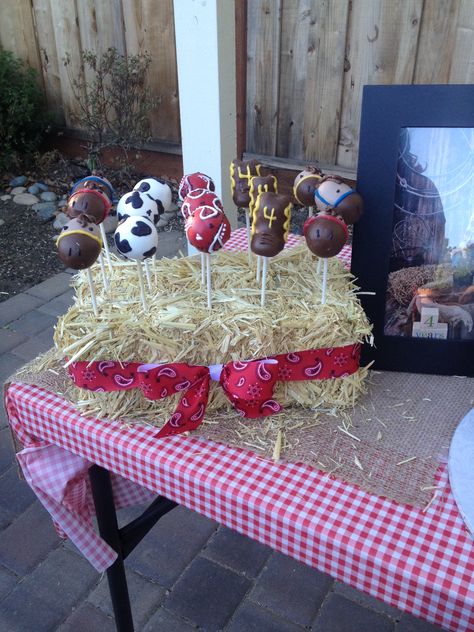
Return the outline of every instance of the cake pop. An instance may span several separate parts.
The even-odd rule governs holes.
[[[111,207],[110,199],[101,191],[97,189],[80,188],[75,190],[69,198],[66,209],[66,214],[72,218],[84,215],[96,224],[100,224],[107,216]]]
[[[178,195],[180,200],[183,201],[190,191],[197,189],[206,189],[211,191],[215,191],[215,185],[212,179],[208,176],[200,172],[196,172],[191,174],[185,175],[181,179],[178,190]]]
[[[145,194],[153,200],[154,200],[158,208],[158,212],[160,216],[165,212],[170,210],[172,202],[172,192],[170,187],[164,180],[153,177],[149,177],[138,181],[132,190]]]
[[[251,219],[253,215],[253,209],[257,198],[260,193],[267,192],[271,192],[278,193],[277,182],[276,177],[271,174],[264,176],[255,176],[250,179],[250,188],[249,193],[250,197],[249,214],[249,219]],[[259,281],[261,270],[261,257],[257,254],[257,261],[256,280]],[[250,242],[250,237],[248,234],[248,242]]]
[[[131,216],[140,216],[145,217],[151,221],[156,225],[159,221],[160,215],[156,202],[149,196],[137,190],[135,190],[123,195],[120,199],[117,205],[117,213],[119,224]]]
[[[187,194],[183,201],[181,208],[181,214],[185,220],[200,206],[210,206],[223,213],[223,206],[221,201],[214,192],[204,189],[194,189]]]
[[[326,211],[331,210],[332,213],[340,216],[346,224],[353,224],[357,222],[362,214],[363,210],[363,200],[359,193],[343,181],[339,176],[333,175],[328,175],[321,180],[314,193],[314,198],[318,211]]]
[[[298,202],[309,209],[309,216],[311,217],[313,213],[313,207],[315,203],[314,198],[315,191],[322,178],[322,172],[317,168],[313,166],[308,166],[305,170],[301,171],[295,178],[293,190],[294,196]]]
[[[102,176],[93,175],[89,175],[79,180],[74,184],[72,189],[71,194],[75,192],[79,188],[83,189],[87,189],[98,190],[108,197],[110,202],[114,202],[115,192],[109,180]]]
[[[238,161],[240,160],[234,159],[230,165],[230,171],[231,191],[234,203],[237,207],[249,208],[250,200],[250,181],[253,176],[260,176],[261,166],[255,159]]]

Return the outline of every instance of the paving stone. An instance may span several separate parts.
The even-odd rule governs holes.
[[[58,628],[58,632],[116,632],[115,620],[88,603],[85,603],[74,611],[72,615]]]
[[[42,353],[44,353],[50,349],[53,345],[53,328],[48,328],[48,329],[34,337],[29,339],[24,343],[15,348],[12,352],[14,354],[25,361],[30,361]]]
[[[202,547],[217,527],[216,523],[202,516],[183,507],[177,507],[163,517],[147,535],[127,559],[126,563],[128,567],[146,577],[166,587],[170,587]]]
[[[53,326],[56,322],[56,318],[48,314],[43,313],[38,310],[32,310],[32,311],[24,315],[9,325],[15,331],[20,332],[28,336],[33,336],[47,328]]]
[[[270,548],[225,527],[220,527],[217,532],[209,542],[203,551],[203,555],[240,573],[243,573],[249,577],[255,578],[272,552]]]
[[[379,632],[393,632],[394,628],[394,624],[392,620],[385,616],[363,607],[335,593],[331,593],[325,601],[311,628],[313,632],[352,632],[356,631]]]
[[[395,626],[395,632],[439,632],[443,629],[435,625],[406,613],[402,613],[400,620]]]
[[[4,383],[12,374],[24,364],[24,360],[10,352],[0,354],[0,385]]]
[[[14,520],[15,519],[15,515],[6,509],[2,506],[0,506],[0,531],[2,531],[8,527]]]
[[[15,454],[11,432],[9,426],[0,431],[0,475],[6,472],[12,465],[12,464],[16,463]]]
[[[5,408],[4,402],[2,397],[2,401],[0,401],[0,429],[2,429],[8,426],[9,424],[7,414]]]
[[[168,632],[196,632],[196,627],[163,608],[159,608],[158,610],[143,629],[142,632],[155,632],[159,631]]]
[[[302,632],[302,628],[294,623],[288,622],[278,617],[270,611],[246,600],[235,614],[231,622],[226,628],[226,632]]]
[[[203,557],[197,557],[176,584],[164,603],[165,608],[193,622],[208,632],[221,630],[226,623],[230,619],[238,605],[251,586],[249,580]]]
[[[49,515],[38,502],[35,502],[10,525],[4,530],[0,539],[0,563],[10,570],[19,575],[24,575],[32,569],[54,549],[59,545],[60,541],[54,529],[53,524]]]
[[[371,609],[382,614],[395,618],[399,617],[401,613],[398,609],[385,603],[384,602],[358,590],[341,582],[334,582],[333,589],[334,592],[343,596],[348,599],[352,600],[358,604]]]
[[[0,477],[0,501],[3,508],[12,513],[15,517],[20,515],[24,511],[36,500],[36,496],[27,483],[19,478],[17,465],[15,464]]]
[[[19,318],[23,315],[42,304],[46,299],[41,299],[36,296],[24,293],[21,293],[1,303],[0,304],[0,326],[7,324]]]
[[[250,599],[271,610],[284,618],[304,626],[309,624],[315,615],[332,583],[332,579],[328,575],[324,574],[280,553],[275,553],[270,559],[255,585],[250,595]]]
[[[63,271],[27,290],[27,293],[38,298],[43,299],[43,302],[50,300],[58,296],[70,288],[71,276]]]
[[[0,628],[12,632],[23,632],[27,631],[42,632],[50,632],[57,629],[58,625],[69,615],[73,606],[81,600],[97,579],[97,573],[88,562],[60,548],[50,554],[44,563],[40,565],[20,583],[16,586],[1,604],[0,617]],[[30,537],[38,535],[30,532]]]
[[[0,568],[0,600],[4,598],[14,588],[17,583],[19,579],[17,576],[5,569]]]
[[[12,349],[20,344],[26,340],[26,336],[24,334],[5,328],[0,328],[0,353],[3,353]]]
[[[74,295],[73,290],[66,292],[46,303],[38,308],[38,310],[51,315],[57,317],[66,313],[69,307],[73,304],[74,300]]]
[[[187,241],[180,231],[171,231],[167,232],[159,232],[159,243],[157,255],[159,259],[163,257],[171,258],[179,254],[179,250],[186,254],[187,250]]]
[[[136,627],[141,627],[150,617],[161,601],[165,593],[165,589],[159,585],[146,580],[134,572],[127,571],[127,580],[132,610],[133,619]],[[105,576],[104,578],[93,592],[88,596],[87,600],[108,615],[113,617],[113,610],[107,580]]]

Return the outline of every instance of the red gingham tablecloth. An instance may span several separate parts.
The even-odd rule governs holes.
[[[464,527],[450,490],[445,466],[439,472],[437,497],[425,512],[369,494],[305,465],[270,461],[252,453],[190,436],[179,436],[157,440],[155,428],[142,425],[124,429],[119,423],[81,417],[71,404],[56,395],[33,386],[13,383],[7,391],[6,404],[11,426],[25,448],[17,455],[25,476],[52,517],[60,531],[69,537],[100,572],[113,563],[116,554],[96,534],[92,524],[93,506],[87,474],[88,465],[95,462],[112,472],[115,501],[119,507],[138,503],[160,494],[376,597],[449,630],[474,631],[474,543]]]

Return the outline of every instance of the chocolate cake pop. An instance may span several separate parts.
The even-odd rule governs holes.
[[[316,206],[319,211],[329,211],[337,215],[341,216],[346,224],[352,224],[358,221],[363,211],[363,201],[361,196],[338,176],[334,175],[328,175],[323,178],[316,189],[314,194],[314,198]]]
[[[255,176],[260,176],[261,166],[255,159],[238,161],[240,160],[234,159],[230,165],[230,170],[231,192],[235,206],[248,208],[250,204],[250,179]]]
[[[181,214],[185,220],[200,206],[210,206],[223,213],[223,206],[221,201],[214,192],[204,189],[194,189],[188,193],[183,202],[181,208]]]
[[[346,242],[348,235],[347,225],[340,219],[334,216],[326,214],[320,214],[306,221],[304,228],[304,234],[307,245],[311,252],[321,258],[329,258],[338,254],[342,249]]]
[[[322,172],[317,168],[313,166],[308,166],[305,170],[301,171],[295,178],[293,190],[294,196],[298,202],[304,206],[312,206],[315,204],[314,197],[315,191],[322,178]]]
[[[119,223],[133,216],[140,216],[145,217],[150,220],[156,225],[161,217],[156,202],[149,196],[135,189],[134,191],[127,193],[122,196],[117,204],[117,215]]]
[[[71,218],[77,217],[84,214],[91,221],[98,224],[104,221],[110,211],[111,205],[109,198],[101,191],[97,189],[90,189],[82,188],[76,190],[70,197],[67,204],[66,213]]]
[[[139,192],[148,196],[157,204],[159,216],[170,210],[172,202],[172,192],[170,187],[164,180],[153,177],[148,177],[137,182],[133,189],[139,191]]]
[[[80,216],[70,220],[63,228],[56,242],[59,257],[66,266],[77,270],[81,270],[89,267],[97,260],[102,248],[102,244],[99,229],[95,223],[88,221],[85,216]]]
[[[267,192],[271,192],[278,193],[278,189],[277,180],[275,176],[271,174],[264,176],[253,176],[250,180],[250,187],[249,192],[250,202],[249,206],[250,212],[252,215],[252,210],[257,198],[260,193]]]
[[[78,189],[87,189],[98,190],[108,197],[109,201],[113,202],[115,195],[114,190],[109,180],[101,176],[94,175],[90,175],[79,180],[74,184],[72,189],[71,194],[75,192]]]
[[[265,257],[272,257],[279,253],[283,249],[288,237],[292,205],[290,196],[269,192],[260,193],[253,208],[251,247],[254,253]]]
[[[179,199],[183,201],[190,191],[200,188],[201,189],[206,189],[211,191],[215,191],[215,185],[212,179],[208,176],[200,172],[195,172],[195,173],[184,175],[181,180],[179,185],[178,192]]]

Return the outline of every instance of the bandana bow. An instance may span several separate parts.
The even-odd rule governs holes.
[[[355,372],[359,368],[360,344],[355,344],[337,348],[315,349],[273,356],[269,358],[247,361],[232,361],[223,365],[203,366],[184,363],[148,364],[133,362],[95,361],[74,362],[67,369],[76,386],[97,392],[125,390],[140,388],[147,399],[158,400],[178,393],[182,394],[175,412],[157,434],[159,438],[196,429],[203,420],[208,400],[211,380],[218,381],[234,407],[243,417],[252,418],[263,417],[279,412],[282,406],[273,399],[273,391],[277,381],[296,381],[345,377]]]

